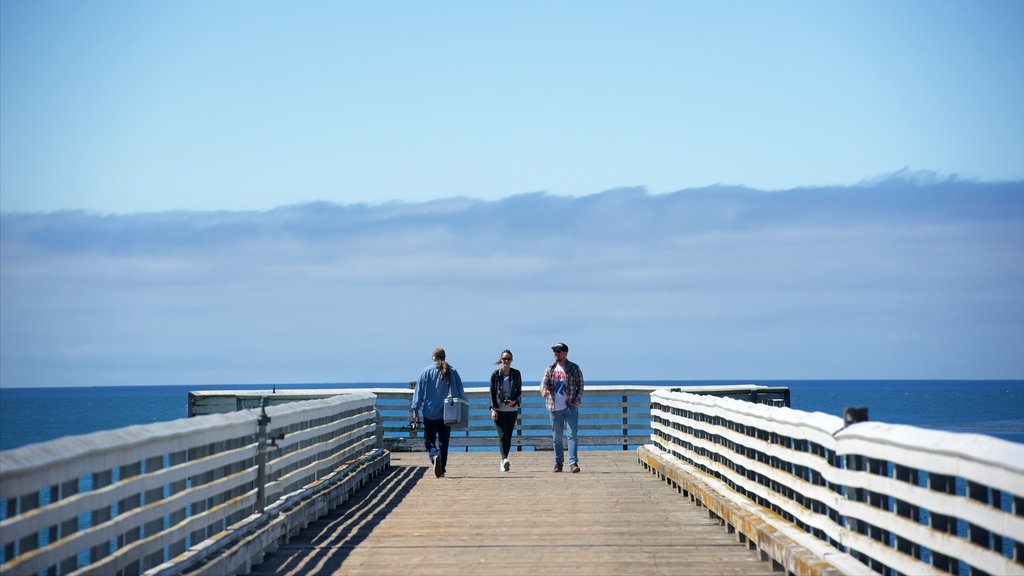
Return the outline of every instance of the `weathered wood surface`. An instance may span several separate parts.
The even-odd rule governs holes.
[[[511,472],[499,472],[496,452],[451,452],[446,478],[435,479],[424,453],[393,453],[391,469],[342,507],[306,529],[253,568],[253,574],[396,574],[407,575],[496,574],[702,574],[771,575],[771,566],[697,506],[639,465],[635,451],[581,451],[581,474],[553,473],[551,452],[513,452]]]

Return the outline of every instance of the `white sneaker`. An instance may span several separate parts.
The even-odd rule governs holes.
[[[507,458],[502,461],[502,470],[506,472],[510,471],[510,462]]]
[[[499,471],[505,471],[505,465],[506,459],[505,461],[504,459],[499,462]]]

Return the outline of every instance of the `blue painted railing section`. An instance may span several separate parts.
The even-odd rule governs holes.
[[[219,413],[257,407],[264,399],[272,405],[286,404],[301,399],[318,398],[357,392],[368,392],[377,395],[377,408],[382,418],[385,445],[392,450],[422,450],[421,428],[411,427],[410,405],[413,394],[412,389],[390,388],[358,389],[304,389],[265,391],[196,391],[189,394],[189,415]],[[650,393],[658,389],[673,389],[669,386],[600,384],[586,386],[583,404],[580,409],[580,442],[583,449],[617,448],[625,450],[647,443],[650,432]],[[536,383],[528,383],[524,385],[520,414],[512,446],[517,449],[551,448],[550,420]],[[452,446],[469,450],[493,450],[496,440],[494,424],[490,419],[488,387],[467,386],[464,391],[470,410],[469,428],[452,433]],[[752,402],[789,405],[789,389],[783,386],[741,385],[693,386],[675,389],[697,390],[710,395],[734,397]]]
[[[958,434],[870,422],[847,425],[838,417],[705,396],[659,391],[652,394],[652,442],[661,449],[786,520],[808,534],[855,558],[879,574],[1024,574],[1024,446],[982,435]]]
[[[648,442],[651,427],[650,394],[657,389],[668,390],[669,386],[605,385],[591,385],[586,387],[583,404],[580,408],[579,441],[582,449],[633,449]],[[377,407],[383,418],[385,443],[391,448],[422,450],[421,430],[410,428],[409,406],[412,396],[412,390],[372,389],[378,397]],[[544,401],[534,384],[524,387],[521,408],[512,443],[513,449],[551,449],[551,424]],[[470,450],[495,450],[496,432],[490,417],[488,388],[466,387],[466,395],[470,409],[469,429],[452,432],[452,447]],[[701,388],[708,394],[776,405],[789,405],[789,392],[788,388],[748,385],[689,387],[693,389]]]

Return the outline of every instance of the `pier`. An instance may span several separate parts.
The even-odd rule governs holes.
[[[452,453],[445,478],[435,478],[424,453],[397,453],[381,482],[366,488],[352,504],[316,522],[253,569],[253,576],[324,574],[485,575],[528,574],[605,575],[640,574],[720,574],[772,576],[771,564],[762,560],[700,508],[692,504],[638,464],[636,452],[604,451],[581,452],[581,474],[553,473],[551,452],[525,452],[512,455],[512,470],[499,473],[495,452]]]
[[[1024,445],[975,434],[957,434],[868,421],[788,409],[788,393],[754,386],[696,390],[605,386],[588,388],[581,414],[581,474],[551,473],[550,437],[539,398],[528,398],[518,423],[512,472],[499,473],[484,389],[469,389],[470,429],[454,434],[448,478],[432,478],[408,413],[410,390],[271,391],[194,393],[188,398],[192,418],[84,435],[0,452],[0,571],[4,574],[145,574],[482,573],[497,572],[503,552],[519,566],[514,572],[563,573],[884,574],[1024,574]],[[495,500],[506,489],[512,505]]]

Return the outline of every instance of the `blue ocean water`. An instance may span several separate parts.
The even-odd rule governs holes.
[[[979,381],[975,380],[843,380],[818,381],[589,381],[590,384],[689,386],[707,384],[755,384],[790,387],[791,408],[807,411],[818,411],[841,416],[845,407],[868,406],[870,420],[949,431],[985,434],[1024,444],[1024,380]],[[45,388],[0,388],[0,450],[6,450],[32,443],[50,440],[64,436],[187,417],[187,395],[189,391],[234,389],[238,390],[331,388],[407,387],[407,382],[388,384],[381,383],[244,385]],[[485,386],[484,382],[466,382],[466,386]]]

